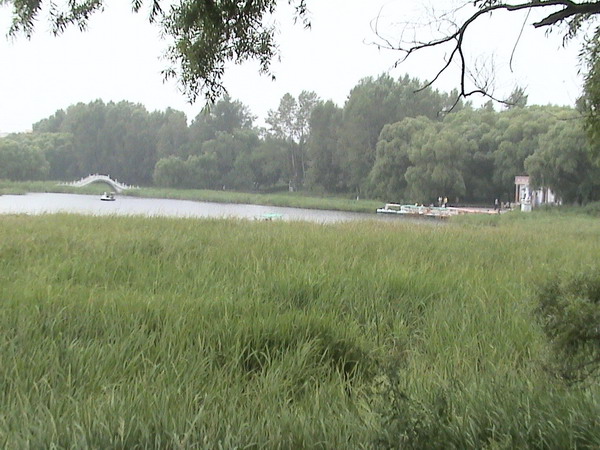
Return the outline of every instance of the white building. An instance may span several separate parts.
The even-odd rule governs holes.
[[[521,211],[529,211],[533,208],[538,207],[541,205],[554,204],[561,204],[561,200],[548,188],[544,187],[535,190],[530,184],[530,176],[515,176],[515,203],[521,205]]]

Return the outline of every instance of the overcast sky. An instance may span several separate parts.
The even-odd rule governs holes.
[[[191,121],[204,106],[202,98],[194,105],[188,104],[173,80],[164,84],[161,73],[168,63],[160,58],[167,44],[159,38],[159,28],[148,24],[144,14],[131,14],[129,0],[107,0],[106,11],[93,17],[87,32],[71,29],[59,37],[51,36],[47,22],[40,22],[32,40],[21,37],[11,41],[4,37],[10,23],[10,8],[0,6],[0,133],[26,131],[34,123],[74,103],[101,99],[106,102],[126,100],[143,104],[150,110],[163,110],[169,107],[184,111]],[[407,74],[424,80],[433,78],[445,54],[440,51],[422,53],[393,69],[399,53],[381,50],[371,43],[377,40],[372,28],[372,20],[379,15],[381,30],[388,38],[397,39],[405,28],[404,22],[426,22],[432,9],[439,12],[457,4],[458,0],[434,0],[428,4],[415,0],[307,0],[311,12],[312,30],[293,24],[291,8],[284,1],[275,18],[282,30],[278,38],[282,60],[272,65],[277,81],[257,74],[257,65],[253,63],[229,68],[225,81],[230,95],[246,104],[259,119],[264,118],[268,110],[277,108],[280,98],[287,92],[297,95],[303,90],[314,90],[322,99],[332,99],[342,107],[351,89],[362,78],[388,72],[395,77]],[[573,105],[580,93],[581,80],[578,75],[577,44],[562,48],[560,34],[546,36],[544,32],[525,27],[522,38],[518,38],[526,14],[495,14],[469,33],[469,59],[478,63],[494,61],[497,96],[507,96],[516,84],[525,88],[531,104]],[[445,92],[458,86],[455,72],[443,78],[434,86]],[[430,36],[430,29],[421,29],[419,37]],[[511,70],[509,60],[517,40]]]

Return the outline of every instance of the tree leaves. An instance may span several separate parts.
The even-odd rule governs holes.
[[[260,72],[271,76],[270,63],[278,54],[275,38],[276,27],[266,19],[275,11],[278,0],[180,0],[169,6],[168,11],[163,8],[164,0],[132,0],[132,10],[139,13],[145,3],[150,3],[149,22],[159,22],[163,32],[172,42],[165,55],[171,65],[163,70],[164,78],[176,78],[189,101],[193,102],[202,94],[211,104],[227,92],[223,83],[226,64],[230,62],[238,64],[248,60],[259,61]],[[3,0],[2,4],[12,5],[13,21],[9,31],[10,36],[22,33],[28,38],[32,36],[37,19],[47,10],[53,33],[57,35],[72,25],[84,31],[91,16],[104,9],[104,0],[72,0],[62,8],[52,1],[48,4],[40,0]],[[300,19],[306,27],[310,26],[305,0],[287,0],[295,7],[296,19]]]

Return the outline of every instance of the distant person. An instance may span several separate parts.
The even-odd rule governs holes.
[[[494,202],[494,211],[499,210],[500,210],[499,202],[500,201],[496,198]]]
[[[447,207],[448,203],[448,201],[447,197],[444,197],[443,202],[443,207]]]

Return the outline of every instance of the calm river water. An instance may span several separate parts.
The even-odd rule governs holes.
[[[63,212],[70,213],[94,215],[130,215],[182,217],[226,218],[261,219],[264,214],[281,214],[283,220],[294,221],[306,221],[320,223],[330,223],[363,220],[412,220],[393,216],[335,211],[241,204],[231,204],[165,199],[155,199],[119,196],[116,201],[101,201],[100,196],[51,193],[32,193],[24,195],[8,195],[0,196],[0,214],[38,214]]]

